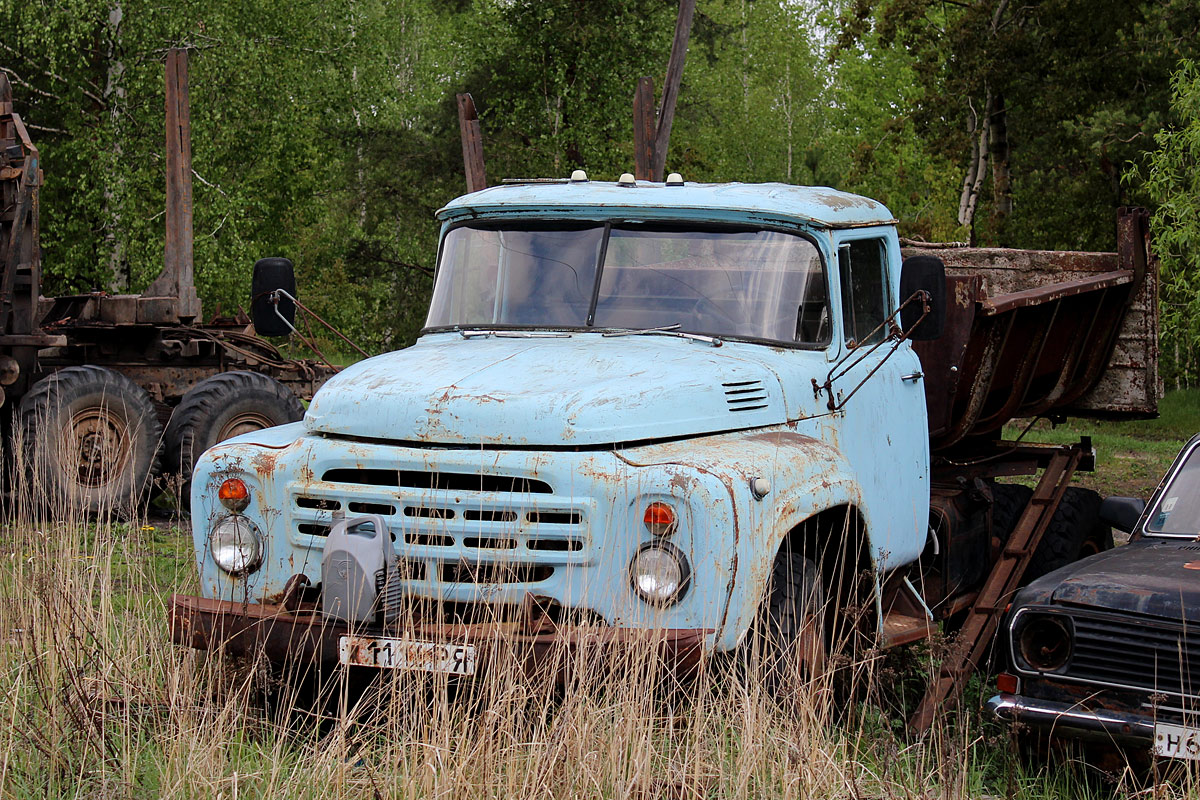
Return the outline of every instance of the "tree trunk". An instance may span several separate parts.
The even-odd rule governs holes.
[[[992,97],[989,91],[985,100],[984,113],[981,117],[970,104],[970,115],[968,119],[968,132],[971,137],[971,154],[961,193],[958,217],[959,224],[969,229],[969,241],[973,246],[975,242],[974,221],[979,195],[986,175],[989,150],[989,116],[988,112],[992,105]]]
[[[1003,94],[999,92],[993,99],[992,106],[988,118],[993,184],[993,198],[992,219],[994,235],[1002,242],[1004,229],[1012,211],[1012,198],[1010,165],[1009,161],[1010,149],[1007,133],[1006,115],[1007,111]]]

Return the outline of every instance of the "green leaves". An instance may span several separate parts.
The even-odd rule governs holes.
[[[1149,155],[1144,189],[1159,204],[1152,221],[1155,250],[1161,261],[1161,310],[1164,332],[1162,352],[1177,387],[1195,385],[1200,376],[1200,245],[1200,66],[1194,60],[1183,60],[1171,81],[1172,107],[1175,123],[1155,135],[1156,150]]]

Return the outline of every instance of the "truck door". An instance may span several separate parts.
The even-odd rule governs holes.
[[[898,565],[915,559],[923,548],[928,516],[929,482],[928,436],[923,378],[918,357],[906,341],[894,353],[884,321],[898,306],[900,253],[894,232],[884,235],[877,231],[842,231],[836,235],[838,292],[841,321],[839,349],[846,364],[858,362],[832,386],[836,403],[849,396],[841,410],[839,445],[855,469],[863,494],[862,503],[879,566]]]

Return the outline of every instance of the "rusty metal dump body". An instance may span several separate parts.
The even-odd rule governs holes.
[[[1001,693],[988,703],[996,715],[1053,731],[1062,736],[1079,734],[1164,747],[1163,724],[1195,730],[1200,724],[1200,542],[1200,525],[1193,524],[1197,503],[1194,481],[1200,466],[1200,436],[1186,445],[1135,527],[1131,544],[1081,560],[1035,581],[1017,595],[1003,627],[1000,644],[1003,655],[1020,682],[1019,693]],[[1162,521],[1173,516],[1177,523],[1164,534]]]
[[[974,436],[994,434],[1012,418],[1051,415],[1114,417],[1155,416],[1160,389],[1157,373],[1157,273],[1146,265],[1148,235],[1145,211],[1132,210],[1119,217],[1119,252],[1095,253],[923,247],[905,249],[905,254],[937,255],[946,265],[949,301],[945,335],[934,341],[915,344],[925,371],[931,447],[943,452]]]
[[[877,629],[886,645],[920,638],[963,597],[938,598],[936,608],[893,614],[891,596],[930,545],[931,457],[924,378],[936,370],[941,393],[952,365],[971,375],[969,396],[990,399],[1004,386],[1038,388],[1054,359],[1002,359],[986,370],[917,351],[885,318],[900,306],[901,249],[890,211],[874,201],[819,187],[575,183],[497,186],[448,203],[430,327],[415,346],[349,367],[317,393],[303,423],[241,437],[208,450],[194,472],[192,509],[202,600],[176,598],[179,641],[208,647],[227,634],[254,641],[266,617],[290,631],[301,622],[269,609],[302,583],[317,593],[325,537],[340,515],[380,514],[392,534],[399,573],[391,583],[412,612],[389,628],[441,639],[473,635],[460,626],[499,619],[515,625],[532,603],[607,629],[621,642],[633,631],[666,631],[672,650],[730,651],[738,647],[757,618],[780,547],[808,547],[828,579],[846,587],[873,571]],[[262,543],[261,564],[241,573],[217,566],[209,536],[237,517]],[[1034,305],[1100,295],[1133,279],[1124,273],[1080,288],[1060,288]],[[673,595],[649,597],[639,556],[648,551],[666,568]],[[231,477],[249,487],[250,505],[232,515],[216,495]],[[599,321],[617,296],[645,323],[606,327]],[[953,330],[971,353],[982,334],[964,316]],[[975,293],[959,310],[990,320],[986,295]],[[805,288],[780,320],[773,302],[798,285]],[[521,270],[531,266],[557,277],[520,284]],[[1101,375],[1084,370],[1067,382],[1072,392]],[[964,441],[987,427],[972,421]],[[1035,470],[1039,453],[1020,452]],[[554,305],[543,322],[531,311]],[[1067,330],[1046,322],[1056,339]]]

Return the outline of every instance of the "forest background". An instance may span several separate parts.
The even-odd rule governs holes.
[[[259,256],[284,255],[296,262],[301,295],[315,310],[375,351],[410,345],[423,323],[436,253],[436,208],[465,191],[454,94],[469,90],[480,110],[489,178],[566,176],[577,167],[608,181],[633,168],[632,99],[637,78],[649,74],[661,89],[678,0],[156,0],[0,0],[0,66],[13,84],[16,107],[39,144],[46,176],[40,200],[45,293],[141,290],[162,268],[164,191],[163,65],[168,47],[186,47],[190,54],[196,277],[207,315],[247,306],[251,265]],[[698,0],[666,167],[696,181],[773,181],[830,186],[879,199],[900,219],[901,236],[1029,248],[1112,250],[1116,207],[1148,205],[1163,270],[1163,373],[1169,388],[1200,382],[1200,66],[1200,3],[1182,0]]]

